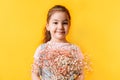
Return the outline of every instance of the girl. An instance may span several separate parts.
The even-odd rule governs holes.
[[[84,80],[83,67],[83,56],[80,50],[77,46],[73,44],[68,42],[66,39],[66,35],[68,34],[71,22],[71,18],[69,12],[64,6],[60,5],[56,5],[50,9],[47,16],[47,23],[45,29],[45,36],[44,43],[39,46],[36,50],[35,54],[34,55],[34,63],[32,65],[32,80]]]

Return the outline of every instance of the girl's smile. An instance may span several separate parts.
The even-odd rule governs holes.
[[[60,34],[65,34],[65,31],[63,30],[57,30],[56,32]]]

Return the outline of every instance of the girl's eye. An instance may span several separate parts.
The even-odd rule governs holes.
[[[67,25],[69,23],[67,22],[63,22],[63,24]]]
[[[58,22],[53,22],[53,24],[58,24]]]

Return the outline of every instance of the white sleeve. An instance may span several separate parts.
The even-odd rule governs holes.
[[[77,46],[77,52],[80,58],[83,59],[84,59],[84,56],[80,48]]]
[[[77,57],[81,59],[84,59],[84,56],[80,48],[78,47],[80,46],[78,46],[74,44],[75,45],[73,45],[77,54]]]
[[[33,58],[34,56],[34,59],[38,60],[40,56],[40,50],[42,50],[44,46],[43,44],[39,46],[38,46],[35,52]]]
[[[38,46],[33,57],[34,57],[34,61],[32,65],[32,72],[33,72],[39,75],[39,68],[40,62],[39,61],[40,55],[40,51],[44,48],[43,44],[39,46]]]

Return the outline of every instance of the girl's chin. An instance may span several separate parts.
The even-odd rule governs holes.
[[[56,35],[56,39],[62,40],[65,39],[65,36],[61,35],[57,36]]]

